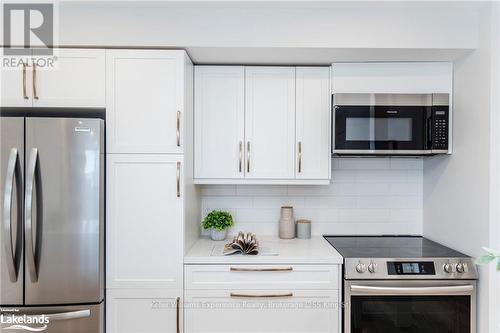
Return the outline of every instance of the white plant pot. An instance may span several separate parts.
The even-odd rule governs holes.
[[[212,240],[216,241],[220,241],[225,240],[227,236],[228,230],[226,229],[222,231],[218,231],[218,230],[212,228],[210,234]]]

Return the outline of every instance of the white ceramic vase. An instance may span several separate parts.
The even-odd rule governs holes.
[[[228,229],[226,229],[221,231],[215,230],[217,229],[212,228],[210,232],[211,239],[215,241],[221,241],[226,239],[228,231]]]
[[[279,223],[279,237],[282,239],[291,239],[295,238],[295,222],[293,214],[293,207],[289,206],[283,206],[285,207],[281,207],[281,215]]]

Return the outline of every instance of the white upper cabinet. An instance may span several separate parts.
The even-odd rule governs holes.
[[[331,160],[330,154],[331,150],[331,120],[330,73],[329,68],[321,67],[296,67],[296,147],[297,151],[296,172],[296,178],[301,179],[329,179],[331,172],[330,164]]]
[[[105,108],[105,51],[101,49],[56,49],[57,60],[54,63],[54,68],[46,68],[37,66],[35,71],[31,71],[34,89],[32,93],[34,107],[94,107]]]
[[[185,79],[186,67],[191,65],[190,61],[185,52],[180,50],[107,50],[106,80],[107,144],[107,153],[182,153],[184,141],[183,134],[184,117]]]
[[[8,107],[73,107],[90,108],[94,107],[105,108],[105,51],[101,49],[54,49],[55,60],[51,62],[36,56],[26,58],[24,67],[20,61],[17,68],[2,69],[2,85],[1,106]]]
[[[195,73],[195,178],[205,179],[210,178],[225,178],[238,179],[244,177],[244,162],[243,158],[244,142],[244,116],[245,70],[243,66],[196,66]]]
[[[195,182],[199,184],[329,184],[331,172],[331,118],[330,67],[322,67],[197,66],[195,72],[195,138],[194,142],[195,158]]]
[[[107,289],[139,288],[182,289],[183,249],[183,198],[185,194],[183,190],[183,159],[181,155],[107,154]]]
[[[245,126],[246,177],[252,179],[290,179],[295,178],[295,67],[246,67]]]
[[[411,63],[397,62],[391,63],[336,63],[332,64],[332,94],[341,93],[451,93],[453,84],[453,64],[450,62],[415,62]]]

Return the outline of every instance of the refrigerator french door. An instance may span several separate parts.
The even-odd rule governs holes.
[[[103,332],[104,267],[104,122],[99,119],[72,118],[1,117],[1,204],[0,303],[3,316],[25,314],[29,317],[46,315],[50,322],[44,332]],[[2,323],[2,330],[10,326]]]

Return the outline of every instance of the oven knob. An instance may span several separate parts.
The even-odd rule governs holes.
[[[366,272],[367,267],[366,266],[365,264],[361,263],[359,263],[358,265],[357,263],[356,270],[358,273],[362,273]]]
[[[376,273],[377,269],[377,264],[375,263],[370,263],[368,266],[368,271],[371,273]]]
[[[468,267],[466,263],[458,263],[456,266],[456,271],[459,273],[464,273],[468,271]]]
[[[445,272],[448,273],[453,273],[453,265],[449,263],[448,263],[443,266],[445,267],[443,267]]]

